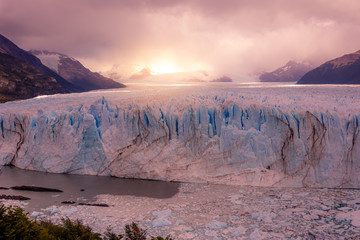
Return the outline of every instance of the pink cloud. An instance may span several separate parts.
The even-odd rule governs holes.
[[[50,0],[15,0],[1,2],[0,9],[0,32],[25,49],[46,49],[62,52],[81,59],[87,65],[95,70],[105,70],[116,63],[150,65],[156,61],[168,61],[184,70],[205,70],[199,68],[207,68],[213,71],[235,77],[249,74],[262,70],[271,70],[291,60],[304,61],[311,61],[317,64],[334,57],[360,49],[358,41],[360,34],[360,16],[357,11],[360,7],[360,2],[348,0],[335,0],[330,2],[323,0],[306,0],[288,1],[284,0],[264,1],[251,1],[229,0],[222,1],[208,0],[197,0],[171,1],[163,0],[147,1],[143,0],[123,1],[82,0],[78,1],[64,0],[60,1]]]

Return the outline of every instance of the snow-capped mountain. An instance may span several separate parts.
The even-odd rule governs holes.
[[[41,72],[50,76],[56,79],[57,82],[65,89],[71,92],[78,92],[83,91],[83,89],[76,86],[67,81],[58,74],[43,64],[42,63],[38,58],[24,50],[20,48],[8,39],[0,34],[0,48],[2,53],[5,53],[15,58],[27,63],[31,65]]]
[[[349,54],[343,56],[329,61],[325,63],[304,75],[298,82],[298,84],[360,84],[360,49],[359,51]]]
[[[93,72],[83,66],[80,62],[73,58],[61,53],[53,52],[38,50],[31,50],[30,53],[36,56],[40,59],[42,63],[57,73],[65,79],[73,84],[86,90],[104,89],[113,88],[118,88],[125,87],[124,85],[109,78],[107,78],[99,74],[100,73]]]
[[[266,72],[261,75],[260,75],[259,79],[263,82],[296,82],[306,73],[312,69],[311,65],[300,63],[298,63],[294,61],[289,61],[287,64],[271,72]]]

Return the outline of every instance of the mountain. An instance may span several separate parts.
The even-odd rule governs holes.
[[[0,34],[0,48],[2,53],[5,53],[31,65],[37,69],[41,72],[50,76],[56,79],[56,80],[62,87],[71,92],[79,92],[83,91],[83,89],[74,85],[67,81],[55,72],[50,69],[41,63],[41,61],[36,57],[24,50],[20,48],[8,39]]]
[[[4,53],[4,51],[0,51],[0,103],[13,100],[31,98],[40,95],[46,95],[58,93],[67,93],[68,91],[63,88],[56,82],[55,78],[41,72],[33,66],[29,64],[14,57]]]
[[[99,74],[100,73],[93,72],[83,66],[80,62],[75,59],[63,54],[54,52],[36,50],[32,50],[28,52],[36,56],[40,59],[42,63],[54,71],[62,77],[74,85],[79,87],[85,90],[106,89],[113,88],[121,88],[126,86],[109,78],[107,78]]]
[[[152,76],[151,72],[152,73],[151,69],[147,67],[144,67],[142,70],[131,75],[129,79],[144,79],[148,77],[151,77]]]
[[[99,73],[106,77],[116,80],[126,80],[130,79],[131,76],[139,72],[145,68],[147,67],[135,64],[124,64],[126,63],[118,64],[119,63],[115,64],[108,70]]]
[[[349,54],[343,56],[329,61],[325,63],[304,75],[298,82],[298,84],[360,84],[360,50],[356,52]]]
[[[233,82],[233,81],[230,77],[226,76],[225,76],[218,78],[211,81],[212,82]]]
[[[311,66],[293,61],[289,61],[286,65],[279,68],[274,71],[270,72],[266,72],[262,74],[259,78],[261,82],[296,82],[306,73],[312,69],[312,67]]]

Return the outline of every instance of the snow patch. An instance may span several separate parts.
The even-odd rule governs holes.
[[[58,68],[60,60],[60,55],[55,53],[49,54],[42,53],[38,55],[36,55],[44,65],[53,70],[57,73],[58,73]]]

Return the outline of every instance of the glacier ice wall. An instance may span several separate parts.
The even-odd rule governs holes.
[[[206,182],[245,185],[275,186],[336,187],[360,187],[360,159],[359,114],[339,115],[327,112],[307,111],[285,111],[281,108],[252,105],[243,106],[235,102],[222,102],[218,105],[194,104],[184,105],[182,110],[169,107],[163,110],[160,105],[114,104],[103,97],[92,104],[60,107],[56,110],[39,110],[22,113],[0,113],[0,165],[10,164],[21,168],[48,172],[99,175],[107,175],[130,178],[154,179],[172,181]]]

